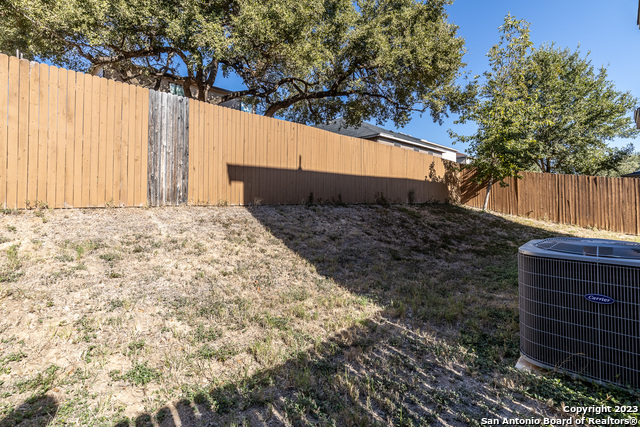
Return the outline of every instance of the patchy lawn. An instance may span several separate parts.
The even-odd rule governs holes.
[[[552,374],[540,378],[513,369],[518,356],[517,247],[531,239],[562,235],[631,239],[635,237],[489,214],[451,205],[417,206],[284,206],[79,210],[4,212],[0,219],[0,426],[9,425],[244,425],[479,425],[481,418],[567,417],[561,411],[562,404],[592,406],[638,403],[637,395]]]

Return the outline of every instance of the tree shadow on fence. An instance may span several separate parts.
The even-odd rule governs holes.
[[[486,182],[478,182],[476,173],[472,169],[464,168],[459,175],[459,203],[470,206],[478,207],[482,207],[486,193]]]
[[[455,163],[445,162],[445,172],[440,176],[436,171],[435,162],[432,162],[423,180],[401,178],[353,175],[292,169],[274,168],[228,164],[227,169],[229,181],[243,183],[239,202],[244,205],[261,204],[278,204],[367,203],[387,202],[392,203],[416,203],[449,201],[457,188],[457,168]]]

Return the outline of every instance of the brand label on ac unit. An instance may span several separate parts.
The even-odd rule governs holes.
[[[616,301],[613,298],[606,296],[598,294],[588,294],[584,296],[587,300],[588,300],[595,303],[604,304],[612,304]]]

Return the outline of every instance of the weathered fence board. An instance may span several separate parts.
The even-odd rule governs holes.
[[[18,139],[18,125],[19,111],[18,107],[19,99],[19,62],[18,58],[10,57],[8,67],[8,77],[9,81],[8,86],[8,125],[7,170],[7,205],[16,208],[17,206],[17,161]]]
[[[7,151],[8,123],[4,122],[8,112],[8,102],[0,102],[0,185],[0,201],[7,201]],[[8,57],[4,55],[0,55],[0,100],[8,99],[8,83],[4,84],[8,81]]]

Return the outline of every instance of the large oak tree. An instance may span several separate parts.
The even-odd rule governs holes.
[[[324,122],[343,115],[351,125],[372,118],[381,121],[392,120],[400,126],[408,122],[411,113],[429,111],[435,121],[451,110],[455,111],[465,99],[455,82],[461,68],[465,41],[456,36],[457,27],[448,22],[444,7],[451,0],[428,0],[423,3],[413,0],[26,0],[5,0],[0,15],[0,50],[12,54],[17,48],[29,58],[49,61],[63,67],[96,73],[101,70],[108,76],[153,88],[167,81],[184,87],[187,95],[216,104],[238,98],[255,104],[258,111],[268,116],[278,115],[299,122]],[[246,89],[215,97],[211,95],[211,89],[222,75],[234,73],[242,79]]]

